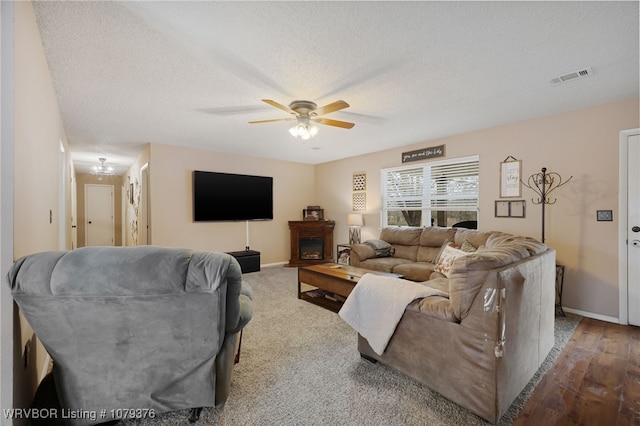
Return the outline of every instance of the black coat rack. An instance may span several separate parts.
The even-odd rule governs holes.
[[[554,172],[547,173],[546,167],[543,167],[540,173],[533,174],[528,179],[527,183],[521,181],[522,184],[532,190],[538,195],[538,199],[536,200],[532,198],[532,203],[542,205],[542,237],[541,241],[545,243],[545,205],[551,205],[556,203],[557,199],[552,200],[549,196],[551,192],[569,182],[572,178],[572,175],[565,182],[558,173]]]

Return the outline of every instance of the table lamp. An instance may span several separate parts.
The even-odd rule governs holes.
[[[361,234],[360,227],[363,226],[363,215],[361,214],[353,213],[348,215],[347,221],[349,228],[349,244],[359,244],[361,241]]]

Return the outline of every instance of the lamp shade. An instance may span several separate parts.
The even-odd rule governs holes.
[[[353,214],[348,214],[348,216],[347,221],[349,226],[363,226],[363,216],[362,214],[358,214],[352,213]]]

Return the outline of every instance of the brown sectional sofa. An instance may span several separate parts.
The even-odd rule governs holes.
[[[378,356],[364,337],[358,335],[358,349],[365,359],[381,362],[419,381],[492,423],[496,423],[533,376],[554,345],[555,295],[555,251],[530,238],[501,233],[438,227],[406,228],[386,228],[381,231],[380,240],[389,242],[395,250],[393,256],[375,257],[375,250],[364,244],[352,245],[351,265],[365,268],[403,274],[406,278],[446,292],[448,297],[436,296],[415,300],[408,306],[384,352]],[[461,247],[465,240],[479,250],[455,259],[447,276],[433,270],[444,242],[450,241]]]
[[[447,241],[451,242],[457,246],[461,246],[465,240],[476,248],[483,246],[491,235],[498,235],[503,234],[498,232],[482,232],[460,228],[433,227],[425,228],[415,227],[393,227],[383,228],[380,234],[379,239],[391,244],[396,252],[390,257],[376,257],[374,249],[365,244],[356,244],[350,245],[352,249],[350,263],[353,266],[374,270],[401,274],[407,279],[414,281],[427,281],[434,270],[436,258],[440,252],[442,245]]]

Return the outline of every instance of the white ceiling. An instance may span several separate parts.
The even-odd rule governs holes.
[[[514,122],[637,96],[639,92],[639,2],[172,2],[45,2],[33,3],[69,143],[78,170],[104,156],[111,165],[129,166],[148,142],[153,142],[314,164]],[[343,98],[352,107],[326,117],[357,123],[351,131],[322,125],[318,136],[304,143],[289,136],[287,122],[248,125],[248,121],[287,117],[287,113],[260,102],[267,97],[287,106],[294,99],[314,100],[320,106]],[[556,85],[549,84],[550,78],[592,66],[593,76]]]

